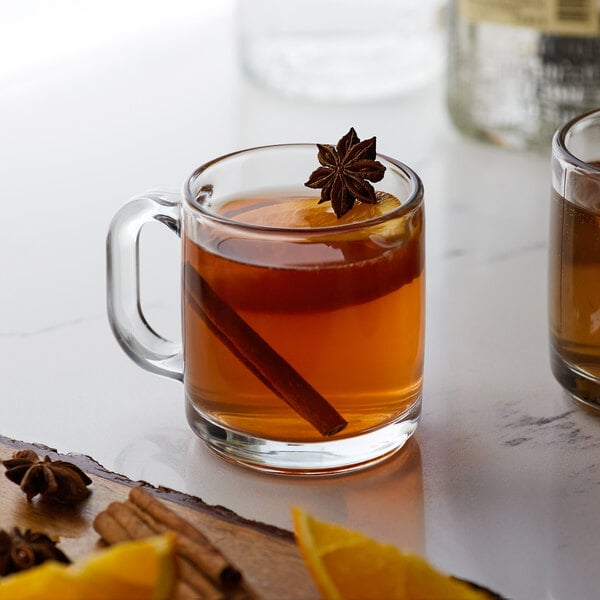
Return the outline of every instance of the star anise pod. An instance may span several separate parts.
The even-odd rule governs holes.
[[[8,575],[40,564],[48,560],[53,560],[67,564],[71,562],[67,556],[56,546],[57,542],[44,533],[27,530],[23,533],[16,526],[11,533],[0,529],[0,576]]]
[[[93,482],[79,467],[66,461],[53,461],[46,455],[42,461],[33,450],[22,450],[14,453],[12,459],[1,461],[7,470],[5,474],[8,479],[20,486],[27,496],[29,502],[37,495],[60,503],[71,504],[82,500],[88,496],[90,492],[87,486]]]
[[[330,201],[337,217],[341,217],[353,207],[356,200],[374,205],[377,201],[373,186],[369,182],[379,182],[384,176],[385,166],[376,160],[376,137],[361,141],[352,127],[348,133],[339,140],[337,146],[318,144],[318,159],[321,166],[314,171],[305,185],[314,189],[322,188],[320,203]]]

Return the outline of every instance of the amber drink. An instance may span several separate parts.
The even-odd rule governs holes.
[[[249,149],[221,157],[198,168],[184,184],[183,198],[175,199],[154,192],[133,201],[118,213],[109,234],[109,316],[119,343],[144,369],[183,381],[187,419],[191,427],[213,451],[233,462],[271,472],[306,475],[336,473],[372,465],[396,453],[415,431],[420,417],[424,350],[425,294],[423,186],[418,176],[404,164],[375,152],[375,138],[361,141],[352,128],[336,145],[294,144]],[[176,344],[160,337],[141,316],[135,241],[142,224],[158,220],[182,236],[182,345]]]
[[[550,288],[549,307],[552,369],[556,378],[575,400],[589,408],[600,410],[600,111],[573,120],[556,134],[553,146],[553,181],[549,254],[549,284]]]

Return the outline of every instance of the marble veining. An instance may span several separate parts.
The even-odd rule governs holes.
[[[579,409],[570,409],[556,415],[546,416],[536,416],[525,413],[514,405],[502,415],[505,438],[502,443],[506,446],[515,447],[526,445],[554,445],[567,446],[571,449],[581,452],[592,452],[600,448],[600,437],[588,428],[584,428],[577,417],[579,416]]]
[[[47,325],[33,330],[12,331],[8,330],[0,331],[0,338],[8,338],[25,339],[33,337],[42,336],[46,334],[56,333],[64,330],[99,321],[106,321],[105,313],[74,318],[69,320]]]

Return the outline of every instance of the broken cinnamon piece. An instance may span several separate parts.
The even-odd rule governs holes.
[[[186,262],[184,270],[184,286],[187,302],[208,327],[247,368],[275,394],[287,403],[295,412],[312,425],[324,436],[331,436],[346,428],[347,422],[330,403],[253,329],[238,314],[231,306],[217,294],[190,263]]]

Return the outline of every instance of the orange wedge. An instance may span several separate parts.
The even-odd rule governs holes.
[[[471,587],[468,583],[457,580],[436,570],[420,557],[404,553],[390,545],[382,544],[360,533],[315,519],[299,508],[292,509],[295,534],[305,563],[324,599],[329,600],[422,600],[488,600],[492,597],[485,592]]]
[[[49,561],[37,567],[0,579],[0,600],[116,600],[120,599],[135,600],[160,600],[169,598],[175,582],[174,549],[174,534],[167,534],[136,541],[117,544],[70,565]]]

